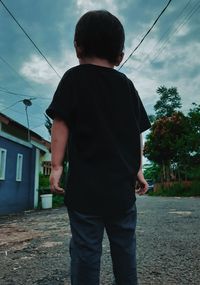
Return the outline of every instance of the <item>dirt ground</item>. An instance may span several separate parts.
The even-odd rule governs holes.
[[[55,209],[35,211],[27,211],[23,214],[6,216],[0,218],[0,274],[0,285],[62,285],[70,285],[70,274],[69,270],[70,264],[70,259],[68,250],[68,246],[71,235],[69,225],[66,208],[64,207],[59,209]],[[106,264],[109,263],[109,266],[106,265],[110,272],[112,271],[109,253],[109,249],[104,249],[104,255],[108,255],[106,259]],[[113,279],[112,274],[109,274],[109,276],[105,276],[101,284],[111,284]],[[103,248],[106,247],[104,243]]]
[[[200,215],[200,199],[190,198],[183,199],[150,197],[146,196],[138,199],[137,203],[138,213],[137,238],[138,270],[139,284],[144,285],[177,285],[200,284],[200,243],[199,245],[200,231],[199,223]],[[5,216],[0,217],[0,285],[70,285],[70,261],[68,249],[70,234],[69,223],[66,208],[64,207],[59,209],[28,211],[22,214]],[[101,285],[111,285],[113,280],[112,268],[108,241],[105,235],[103,246],[102,267],[101,274]]]
[[[65,208],[57,209],[38,211],[28,211],[21,215],[10,216],[6,216],[1,219],[0,246],[1,262],[0,285],[23,284],[63,284],[66,273],[65,271],[70,269],[66,259],[68,243],[70,236],[69,226],[67,216],[67,212]],[[54,282],[54,276],[56,279]]]

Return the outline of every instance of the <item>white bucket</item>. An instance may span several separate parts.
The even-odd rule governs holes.
[[[40,195],[40,196],[42,200],[42,209],[47,209],[52,208],[52,200],[53,194],[42,194],[44,195]]]

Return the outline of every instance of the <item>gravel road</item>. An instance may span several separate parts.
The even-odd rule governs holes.
[[[191,284],[200,285],[200,198],[168,198],[143,196],[137,198],[138,219],[137,230],[137,246],[138,276],[140,285],[187,285]],[[70,231],[66,208],[26,212],[20,215],[4,216],[0,217],[0,285],[70,285],[69,276],[69,260],[68,245],[70,237]],[[101,275],[101,285],[111,285],[113,280],[111,263],[107,238],[105,235],[103,246],[102,266]]]

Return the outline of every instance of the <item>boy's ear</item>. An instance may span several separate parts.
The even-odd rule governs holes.
[[[76,52],[76,53],[78,59],[82,58],[82,48],[77,45],[76,41],[74,41],[74,45]]]
[[[115,66],[119,66],[122,61],[124,56],[124,52],[122,52],[117,58],[115,65]]]

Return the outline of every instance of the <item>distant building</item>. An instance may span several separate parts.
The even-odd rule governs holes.
[[[50,175],[50,143],[34,132],[30,130],[30,141],[28,141],[28,129],[22,125],[1,113],[0,114],[0,214],[6,214],[19,212],[37,207],[38,203],[39,172],[45,175]]]

